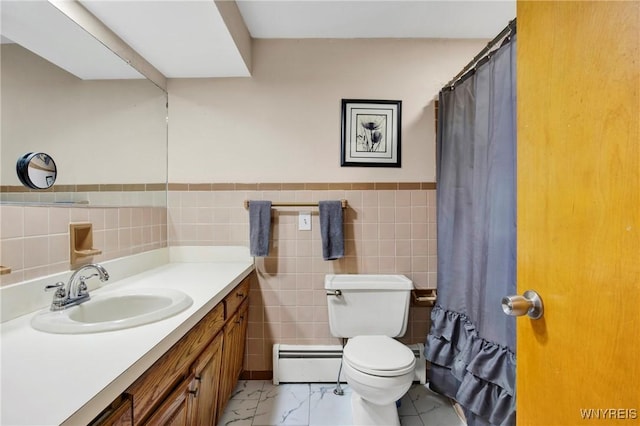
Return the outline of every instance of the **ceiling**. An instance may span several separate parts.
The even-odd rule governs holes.
[[[494,38],[515,16],[515,1],[477,0],[411,0],[407,1],[399,0],[348,1],[344,0],[296,1],[241,0],[236,2],[253,38]]]
[[[289,0],[285,1],[263,0],[236,0],[236,11],[245,34],[253,38],[467,38],[491,39],[515,17],[515,0],[415,0],[411,1],[357,0]],[[237,42],[238,24],[233,28],[214,0],[78,0],[81,4],[167,78],[250,76],[250,72]],[[140,78],[141,75],[111,56],[106,48],[80,29],[47,1],[1,0],[2,24],[0,28],[3,37],[13,40],[81,78]],[[69,47],[77,45],[84,50],[79,54]],[[91,52],[89,45],[95,45],[96,53]]]

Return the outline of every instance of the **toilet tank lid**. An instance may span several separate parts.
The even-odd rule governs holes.
[[[325,276],[325,289],[356,290],[363,290],[367,289],[378,290],[409,290],[413,289],[413,284],[411,280],[403,275],[371,274],[330,274]]]

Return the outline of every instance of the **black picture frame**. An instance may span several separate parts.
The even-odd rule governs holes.
[[[401,116],[402,100],[378,100],[342,99],[341,128],[341,166],[372,167],[401,167]]]

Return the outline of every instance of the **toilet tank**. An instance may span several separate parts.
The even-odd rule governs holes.
[[[329,324],[332,335],[336,337],[348,338],[360,335],[385,335],[391,337],[402,337],[406,331],[411,291],[413,287],[413,282],[403,275],[330,274],[325,276],[325,287],[327,294]]]

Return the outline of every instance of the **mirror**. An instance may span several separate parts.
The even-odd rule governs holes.
[[[23,185],[29,188],[38,190],[51,188],[55,182],[57,174],[57,167],[52,157],[45,153],[36,153],[30,152],[19,158],[16,165],[16,172],[19,179]]]
[[[70,57],[79,66],[81,73],[68,68],[62,59],[57,65],[42,57],[41,51],[14,33],[7,39],[10,30],[44,31],[47,38],[54,39],[65,30],[52,31],[43,20],[48,14],[31,8],[41,4],[47,8],[48,2],[12,2],[3,0],[2,15],[1,75],[0,202],[37,204],[70,203],[93,206],[166,206],[167,158],[167,93],[144,77],[93,37],[89,37],[95,45],[96,54],[75,52],[76,44],[59,42],[55,53]],[[130,70],[124,77],[120,76],[80,74],[96,62],[102,63],[105,53],[116,57],[120,67]],[[49,159],[54,158],[59,172],[49,180],[57,178],[55,186],[45,190],[49,184],[31,176],[41,153],[47,153]],[[29,160],[25,158],[21,178],[16,173],[15,159],[22,158],[26,152],[37,153]],[[72,32],[77,38],[78,24],[55,10],[50,15],[65,19],[64,25],[75,28]],[[108,67],[101,65],[97,68],[100,72]]]

